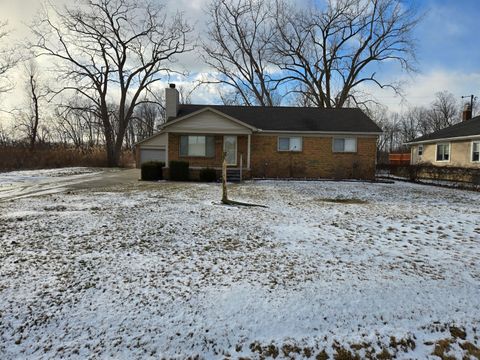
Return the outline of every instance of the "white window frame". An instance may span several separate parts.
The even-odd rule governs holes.
[[[471,143],[471,152],[470,161],[473,163],[480,163],[480,158],[479,156],[479,160],[473,160],[474,146],[474,144],[478,144],[479,148],[479,153],[480,151],[480,140],[473,140]]]
[[[424,152],[424,146],[423,144],[419,144],[417,150],[417,155],[418,157],[422,157]]]
[[[229,163],[227,160],[227,166],[235,166],[237,165],[238,151],[238,136],[234,135],[225,135],[223,141],[223,151],[226,152],[226,151],[225,147],[226,143],[225,139],[229,137],[231,138],[235,138],[235,162],[233,163]]]
[[[351,153],[349,154],[357,153],[358,151],[358,138],[349,136],[351,137],[346,136],[348,137],[336,137],[332,138],[332,152],[335,153]],[[337,139],[343,139],[344,141],[348,139],[352,139],[355,140],[355,150],[353,151],[345,151],[345,146],[343,151],[336,151],[334,146],[335,140],[339,140]]]
[[[278,136],[277,141],[277,151],[280,152],[302,152],[303,150],[303,137],[299,136]],[[300,139],[300,149],[296,150],[295,149],[291,149],[290,145],[290,141],[292,138],[299,139]],[[289,139],[289,150],[281,150],[280,147],[280,139]]]
[[[185,135],[180,135],[180,142],[179,147],[180,145],[179,152],[179,157],[182,158],[188,157],[195,158],[211,158],[215,156],[208,156],[208,138],[213,136],[209,135],[205,135],[187,134]],[[198,137],[203,137],[205,141],[205,145],[204,150],[205,151],[204,155],[194,155],[190,153],[190,138],[200,138]],[[187,142],[187,154],[182,154],[181,149],[181,137],[185,137],[188,139]]]
[[[207,148],[207,137],[204,135],[188,135],[188,142],[187,153],[188,157],[206,157]],[[192,139],[194,138],[198,141],[199,138],[203,138],[203,154],[191,154],[190,151],[191,147],[190,149],[191,144],[190,141]]]
[[[450,162],[452,154],[451,151],[451,143],[449,142],[447,143],[436,143],[435,146],[435,162],[447,163]],[[448,160],[438,160],[438,147],[441,145],[448,145]]]

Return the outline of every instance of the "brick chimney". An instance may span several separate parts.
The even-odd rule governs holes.
[[[470,104],[468,103],[466,103],[462,114],[462,121],[466,121],[471,119],[472,117],[472,109]]]
[[[175,84],[169,84],[169,87],[165,89],[165,101],[166,117],[168,121],[171,118],[177,117],[178,112],[179,98],[179,93],[177,89],[176,88]]]

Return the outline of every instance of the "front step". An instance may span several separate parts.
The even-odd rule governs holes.
[[[241,182],[240,174],[240,170],[238,169],[227,169],[227,181],[230,182]]]

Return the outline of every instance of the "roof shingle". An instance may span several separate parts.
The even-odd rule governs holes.
[[[301,131],[324,132],[344,132],[367,133],[382,133],[381,128],[359,109],[352,108],[332,109],[328,109],[297,107],[259,107],[212,105],[187,105],[183,104],[179,106],[178,118],[191,114],[204,108],[209,107],[259,129],[269,131]]]
[[[436,140],[451,138],[461,137],[478,136],[480,135],[480,116],[478,116],[473,118],[440,130],[430,134],[414,139],[409,143],[426,142]]]

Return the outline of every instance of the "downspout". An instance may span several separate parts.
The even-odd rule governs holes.
[[[251,167],[250,169],[251,163],[251,134],[248,134],[247,139],[248,144],[247,145],[247,168],[250,172],[251,171]]]

